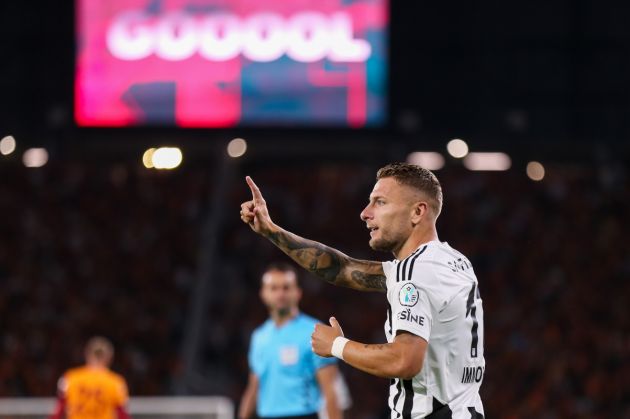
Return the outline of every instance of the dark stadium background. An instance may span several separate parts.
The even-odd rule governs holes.
[[[274,220],[294,232],[333,245],[354,256],[386,258],[369,252],[366,231],[359,217],[378,167],[416,150],[445,152],[446,141],[463,137],[474,151],[504,151],[513,158],[508,172],[469,172],[454,158],[438,174],[445,190],[445,210],[438,223],[441,238],[468,255],[474,263],[484,301],[487,369],[481,390],[488,418],[630,418],[630,249],[628,245],[630,204],[630,2],[556,1],[542,2],[394,2],[392,8],[389,124],[385,128],[356,131],[333,129],[287,129],[181,130],[160,128],[112,129],[78,129],[72,123],[73,39],[73,7],[70,1],[5,1],[0,4],[0,137],[11,134],[18,140],[18,151],[0,161],[0,396],[54,396],[57,378],[64,370],[81,362],[81,344],[95,332],[112,338],[118,351],[114,368],[128,379],[132,395],[220,394],[239,400],[247,376],[246,353],[250,331],[266,317],[258,298],[258,275],[268,262],[284,258],[281,253],[240,224],[237,205],[248,197],[243,176],[252,175],[266,196]],[[334,313],[352,339],[374,342],[384,340],[385,297],[336,289],[304,274],[303,310],[323,319]],[[354,402],[349,418],[385,418],[387,382],[343,367]],[[170,172],[147,171],[140,163],[144,148],[159,145],[178,145],[184,152],[184,165]],[[24,169],[19,156],[29,146],[47,147],[50,162],[41,169]],[[237,135],[248,139],[249,152],[239,160],[225,157],[225,144]],[[530,159],[544,163],[547,175],[540,183],[527,179],[524,168]]]

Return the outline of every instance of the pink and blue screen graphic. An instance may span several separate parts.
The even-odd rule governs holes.
[[[139,126],[214,127],[254,126],[310,126],[359,128],[382,125],[386,120],[388,0],[77,0],[77,46],[75,88],[75,120],[79,126],[110,127]]]

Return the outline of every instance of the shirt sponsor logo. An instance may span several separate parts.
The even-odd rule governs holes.
[[[415,306],[419,299],[419,292],[413,284],[409,283],[402,287],[399,293],[399,300],[401,305],[410,307]]]
[[[397,314],[397,318],[400,320],[407,321],[413,323],[415,323],[421,326],[425,325],[424,324],[424,320],[425,320],[423,316],[413,314],[410,309],[407,309]]]

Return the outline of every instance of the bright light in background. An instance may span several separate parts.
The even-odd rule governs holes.
[[[534,181],[539,181],[543,179],[545,175],[545,170],[543,165],[539,162],[535,161],[532,161],[527,164],[526,169],[527,176]]]
[[[471,153],[466,156],[463,162],[464,165],[467,169],[475,171],[503,171],[508,170],[511,166],[511,159],[507,154],[499,152],[477,152],[475,153]]]
[[[182,153],[180,149],[176,147],[162,147],[157,149],[153,152],[151,160],[154,168],[159,169],[173,169],[177,167],[182,163],[183,157]]]
[[[417,165],[429,170],[438,170],[444,167],[445,161],[444,157],[440,153],[434,152],[413,152],[408,155],[407,160],[408,163]]]
[[[247,149],[247,143],[244,139],[240,138],[235,138],[229,142],[227,148],[227,152],[229,156],[233,158],[237,158],[243,156]]]
[[[13,136],[7,136],[0,140],[0,153],[3,155],[8,155],[14,152],[16,148],[16,142]]]
[[[32,168],[36,168],[44,166],[48,161],[49,156],[47,150],[44,148],[30,148],[25,151],[23,155],[23,162],[26,167]]]
[[[450,155],[456,158],[462,158],[466,156],[469,152],[469,148],[465,141],[458,139],[454,139],[449,141],[447,145],[447,150]]]
[[[152,160],[153,156],[154,153],[156,149],[154,148],[148,148],[144,153],[142,157],[142,161],[144,166],[149,169],[154,167]]]

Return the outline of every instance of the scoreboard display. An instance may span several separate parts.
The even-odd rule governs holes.
[[[388,0],[77,0],[76,28],[75,119],[79,126],[113,127],[134,126],[215,127],[256,126],[309,126],[357,128],[382,125],[386,120]]]

